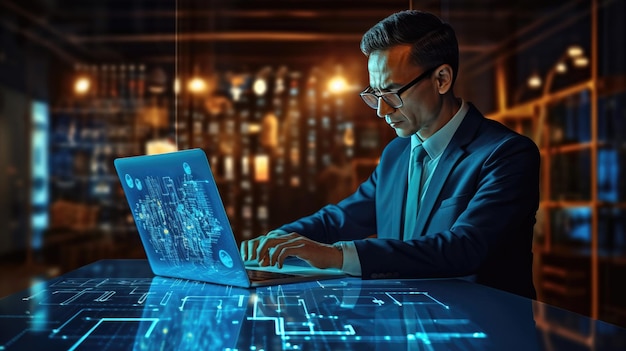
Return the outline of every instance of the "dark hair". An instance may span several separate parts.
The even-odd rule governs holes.
[[[372,51],[386,50],[398,45],[411,45],[411,62],[427,69],[436,65],[449,64],[453,71],[453,83],[458,73],[459,59],[458,42],[453,28],[433,14],[415,10],[406,10],[392,14],[372,27],[363,35],[360,46],[362,52],[368,57]]]

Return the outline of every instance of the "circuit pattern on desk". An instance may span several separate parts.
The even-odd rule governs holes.
[[[48,350],[159,350],[165,349],[188,350],[353,350],[386,349],[449,350],[483,349],[489,339],[488,334],[457,307],[452,307],[431,294],[400,281],[360,281],[340,279],[260,288],[249,290],[185,280],[156,277],[143,279],[112,278],[108,279],[64,279],[32,289],[19,303],[11,304],[12,311],[0,311],[2,329],[0,340],[0,350],[15,350],[32,349],[33,345],[45,345]]]

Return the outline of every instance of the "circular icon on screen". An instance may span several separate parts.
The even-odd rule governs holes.
[[[191,174],[191,169],[190,165],[186,162],[183,163],[183,168],[186,174]]]
[[[228,268],[232,268],[233,266],[233,262],[232,258],[226,251],[222,250],[220,250],[219,253],[219,257],[222,263]]]
[[[135,179],[135,184],[138,190],[142,190],[143,187],[141,181],[139,179]]]
[[[132,177],[128,174],[125,175],[125,180],[127,185],[129,188],[133,188],[134,187],[134,183]]]

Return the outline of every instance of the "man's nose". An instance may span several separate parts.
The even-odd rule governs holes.
[[[393,108],[382,99],[382,97],[378,97],[378,102],[377,115],[379,118],[383,118],[388,115],[392,114],[396,109]]]

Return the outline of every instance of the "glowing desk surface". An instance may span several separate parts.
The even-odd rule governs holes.
[[[534,301],[461,280],[387,280],[365,281],[353,278],[293,284],[248,290],[153,276],[145,260],[103,260],[0,300],[0,350],[311,350],[612,350],[626,350],[626,329],[591,319]]]

